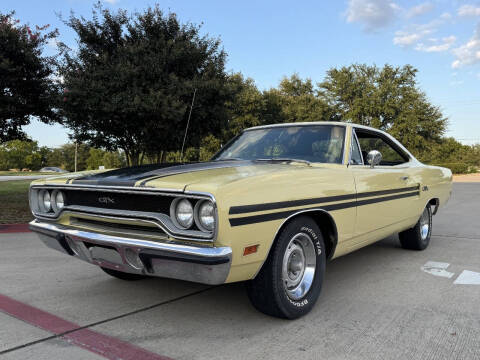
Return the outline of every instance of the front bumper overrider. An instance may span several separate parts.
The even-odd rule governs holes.
[[[232,255],[231,247],[204,247],[160,242],[108,235],[66,227],[62,225],[35,220],[30,223],[30,229],[38,234],[39,238],[49,247],[71,256],[102,267],[133,274],[142,274],[153,276],[177,279],[213,285],[221,284],[225,282],[230,270]]]

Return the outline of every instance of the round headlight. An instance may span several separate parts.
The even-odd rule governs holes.
[[[198,203],[196,211],[197,226],[204,231],[213,231],[215,226],[215,210],[214,205],[211,201],[205,200],[207,201],[202,201]]]
[[[174,214],[176,222],[182,227],[187,229],[191,227],[194,221],[194,217],[192,204],[186,199],[182,199],[177,202],[175,208],[175,214]]]
[[[64,195],[62,191],[54,191],[52,194],[52,207],[55,213],[61,210],[64,206]]]
[[[47,212],[51,211],[52,210],[51,203],[51,199],[50,192],[46,190],[45,190],[41,193],[43,193],[42,199],[43,197],[43,203],[44,211]]]
[[[60,192],[57,192],[55,199],[56,206],[59,210],[63,208],[64,206],[64,196],[63,192],[59,191]]]

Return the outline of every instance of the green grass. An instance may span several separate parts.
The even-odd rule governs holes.
[[[32,220],[33,218],[29,208],[28,193],[29,186],[31,181],[29,180],[16,180],[12,181],[0,181],[0,224],[26,223]]]
[[[44,175],[54,175],[57,173],[49,172],[23,172],[5,171],[0,171],[0,176],[25,176]]]

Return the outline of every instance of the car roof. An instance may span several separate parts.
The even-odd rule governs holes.
[[[303,122],[285,123],[281,123],[265,125],[257,126],[245,129],[245,131],[261,129],[281,127],[302,126],[333,126],[331,125],[337,126],[341,126],[345,127],[350,126],[357,128],[360,128],[380,132],[385,133],[378,129],[371,127],[352,123],[346,122],[322,121],[317,122]]]

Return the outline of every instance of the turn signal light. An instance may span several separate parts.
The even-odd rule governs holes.
[[[259,246],[258,244],[256,245],[249,246],[244,248],[244,251],[243,256],[249,255],[257,252]]]

